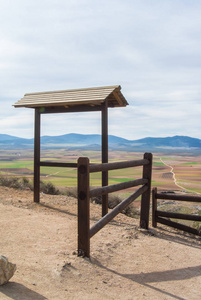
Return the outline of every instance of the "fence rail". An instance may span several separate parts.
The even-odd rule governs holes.
[[[156,192],[156,195],[157,199],[166,200],[185,201],[184,202],[186,201],[189,202],[201,202],[201,197],[197,196],[180,195],[171,194],[167,194],[159,193]]]
[[[201,237],[201,231],[199,230],[183,224],[178,223],[174,221],[170,220],[171,217],[173,219],[188,220],[201,222],[201,216],[197,215],[184,214],[180,213],[169,212],[161,211],[157,209],[157,201],[158,199],[165,200],[182,201],[191,202],[201,202],[201,197],[197,196],[178,195],[166,194],[158,193],[156,188],[155,187],[152,191],[152,225],[153,227],[157,227],[157,223],[159,223],[188,232],[188,233],[192,233],[196,235],[200,235]]]
[[[145,185],[144,185],[126,199],[120,203],[111,211],[106,215],[99,220],[90,230],[90,237],[92,237],[94,235],[108,223],[116,216],[120,213],[130,204],[136,199],[144,193],[149,188]]]
[[[150,163],[148,159],[143,159],[141,160],[136,160],[126,161],[110,163],[96,164],[94,164],[90,165],[90,173],[94,172],[109,171],[109,170],[122,169],[127,168],[140,166],[147,165]]]
[[[125,182],[108,186],[103,187],[94,189],[90,191],[90,198],[114,192],[125,189],[141,185],[146,184],[148,183],[148,179],[142,179],[144,178],[140,179]]]
[[[117,215],[136,199],[141,196],[140,226],[148,230],[151,186],[152,158],[152,153],[144,153],[144,159],[112,163],[94,164],[90,164],[88,157],[80,157],[78,160],[78,255],[90,257],[90,238],[96,234],[101,229]],[[141,187],[126,199],[117,205],[113,210],[106,214],[95,224],[90,229],[90,218],[89,209],[90,203],[89,199],[92,197],[102,195],[102,196],[107,195],[112,192],[117,191],[135,186],[141,186]],[[90,173],[97,172],[105,172],[111,170],[134,167],[138,166],[143,166],[143,178],[126,182],[94,189],[95,190],[90,190]]]
[[[40,166],[51,167],[58,167],[73,168],[77,168],[77,163],[67,163],[59,162],[55,162],[41,161],[40,164]]]

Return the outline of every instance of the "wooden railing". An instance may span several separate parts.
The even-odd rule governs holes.
[[[172,194],[168,194],[158,193],[156,188],[155,187],[152,191],[152,225],[153,227],[157,227],[157,223],[159,223],[191,233],[195,234],[196,235],[201,235],[201,231],[186,225],[178,223],[174,221],[170,220],[170,218],[175,219],[196,221],[201,222],[201,216],[199,215],[194,215],[171,212],[167,212],[158,210],[157,207],[157,201],[158,199],[165,200],[181,201],[194,202],[201,202],[201,197],[197,196],[180,195]]]
[[[124,210],[131,203],[140,196],[142,196],[141,201],[140,224],[141,228],[148,229],[149,219],[150,198],[151,188],[152,159],[152,153],[145,153],[143,159],[139,160],[128,161],[112,163],[94,164],[90,165],[89,159],[86,157],[80,157],[78,160],[78,255],[90,257],[90,238],[92,237],[109,222],[118,214]],[[135,192],[122,202],[118,204],[115,208],[105,215],[90,229],[90,198],[96,196],[103,195],[124,189],[137,186],[142,186],[135,191]],[[120,169],[134,167],[138,166],[143,166],[142,178],[126,182],[98,188],[90,190],[90,173],[97,172],[107,172],[110,170]]]

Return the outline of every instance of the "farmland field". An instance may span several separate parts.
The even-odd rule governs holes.
[[[152,182],[152,188],[157,187],[159,192],[165,191],[189,193],[195,195],[201,195],[201,156],[195,156],[171,155],[165,156],[158,153],[153,155]],[[0,151],[0,176],[11,177],[25,177],[32,181],[33,179],[33,151],[29,150],[11,151]],[[50,182],[61,190],[66,190],[77,187],[77,168],[47,167],[40,167],[41,176],[40,179],[45,182]],[[85,156],[89,157],[91,163],[100,163],[101,159],[101,154],[97,151],[71,151],[64,149],[59,149],[55,150],[41,150],[41,161],[64,162],[77,162],[78,157]],[[109,171],[109,184],[114,184],[136,179],[142,178],[142,167],[131,168]],[[201,206],[194,203],[179,203],[175,201],[170,202],[159,200],[158,203],[160,210],[190,213],[201,214]],[[143,153],[138,153],[118,151],[113,151],[109,153],[109,162],[113,162],[127,160],[137,160],[143,158]],[[90,177],[90,186],[101,186],[101,173],[92,173]],[[124,199],[137,189],[137,187],[117,192],[119,198]],[[187,221],[183,220],[181,223],[195,227],[201,225],[197,222]],[[140,196],[132,205],[138,210],[140,210]]]
[[[160,191],[164,190],[173,191],[183,191],[195,193],[201,193],[201,156],[184,156],[174,155],[164,156],[158,153],[153,155],[152,187],[157,186]],[[26,177],[32,180],[33,178],[33,151],[29,150],[12,151],[8,150],[2,150],[0,153],[0,175],[11,177]],[[41,180],[47,182],[49,181],[58,187],[62,188],[75,187],[77,184],[77,170],[70,168],[46,167],[41,167]],[[63,149],[51,150],[41,150],[41,160],[44,161],[67,162],[77,162],[77,159],[81,156],[85,156],[89,157],[91,163],[99,163],[101,159],[101,154],[97,151],[83,151],[79,150],[75,151]],[[132,168],[110,171],[109,174],[109,184],[113,184],[130,180],[137,179],[142,177],[142,167],[135,167],[137,168]],[[143,153],[138,153],[119,151],[109,152],[109,162],[140,159],[143,157]],[[101,173],[94,173],[91,175],[90,184],[93,186],[101,186]],[[125,192],[129,193],[133,190],[130,189]]]

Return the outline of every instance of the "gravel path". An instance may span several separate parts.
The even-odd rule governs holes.
[[[0,287],[0,299],[33,300],[96,299],[175,299],[196,300],[201,299],[201,239],[175,231],[166,227],[142,231],[138,229],[139,220],[132,219],[120,214],[114,221],[109,224],[91,239],[91,259],[84,259],[76,256],[77,238],[77,206],[76,199],[59,196],[41,195],[41,204],[33,204],[33,195],[31,191],[21,191],[0,187],[0,210],[1,216],[0,220],[1,232],[1,254],[7,256],[11,262],[16,263],[18,269],[9,283]],[[91,204],[91,225],[100,217],[101,209],[99,205]]]

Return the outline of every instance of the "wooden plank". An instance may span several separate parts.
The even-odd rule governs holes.
[[[199,196],[191,196],[183,195],[167,194],[157,193],[156,196],[157,199],[169,200],[182,201],[197,202],[201,202],[201,197]]]
[[[108,163],[108,100],[106,99],[104,103],[102,105],[101,115],[102,119],[102,163]],[[106,215],[108,212],[108,194],[104,194],[103,196],[102,194],[102,216]],[[108,170],[106,170],[102,172],[102,187],[107,186],[108,186]]]
[[[60,167],[73,168],[77,168],[77,163],[63,163],[55,162],[41,161],[40,164],[40,166],[53,167]]]
[[[118,162],[111,163],[95,164],[90,165],[90,173],[97,172],[98,172],[120,169],[128,168],[142,166],[147,165],[151,162],[147,159],[142,159],[140,160],[134,160]]]
[[[34,202],[39,203],[40,201],[40,116],[39,109],[35,109],[35,119],[34,138]]]
[[[119,106],[120,107],[128,105],[126,100],[121,92],[121,87],[116,85],[117,86],[100,87],[80,89],[72,90],[54,91],[34,93],[25,94],[24,97],[14,104],[15,107],[31,107],[35,108],[41,106],[45,106],[43,107],[49,106],[66,105],[71,105],[71,106],[79,104],[87,104],[96,101],[100,104],[104,102],[108,98],[110,102],[114,102],[115,106]]]
[[[95,92],[93,93],[87,94],[89,93],[79,93],[79,95],[75,93],[61,93],[49,94],[45,94],[25,96],[26,98],[26,103],[34,103],[37,99],[37,103],[43,102],[44,103],[51,103],[51,102],[55,103],[69,102],[72,104],[76,104],[78,101],[78,103],[81,101],[87,102],[92,101],[104,101],[104,100],[108,95],[108,91],[107,91],[103,93],[102,94],[98,92],[96,94]]]
[[[121,212],[130,204],[147,190],[149,188],[145,185],[141,187],[135,192],[122,202],[117,205],[114,209],[100,219],[90,230],[90,237],[94,236],[99,230],[100,230],[117,215]]]
[[[165,225],[175,228],[179,229],[186,232],[201,236],[201,232],[195,229],[185,225],[172,221],[159,217],[156,217],[156,220],[157,222],[162,224]]]
[[[110,193],[121,190],[137,186],[146,184],[149,181],[146,179],[141,178],[143,179],[139,179],[125,182],[108,186],[94,189],[90,191],[90,198],[105,194]]]
[[[116,89],[115,91],[114,89],[113,94],[114,94],[116,99],[121,107],[122,103],[123,105],[122,98],[123,95],[119,95],[119,94]]]
[[[62,90],[52,91],[38,92],[30,93],[26,93],[25,96],[34,95],[38,95],[45,94],[50,95],[48,94],[62,93],[62,94],[66,92],[68,93],[87,92],[89,91],[94,92],[96,91],[109,90],[107,91],[112,92],[112,90],[117,88],[121,89],[121,86],[119,85],[113,85],[111,86],[92,87],[84,88],[72,89]]]
[[[152,191],[152,225],[155,229],[157,226],[156,218],[157,204],[157,200],[155,196],[157,193],[157,188],[154,188]]]
[[[142,195],[141,202],[140,222],[140,227],[146,229],[148,229],[149,223],[149,217],[150,203],[151,185],[152,166],[152,154],[150,153],[145,153],[143,158],[149,161],[149,164],[143,166],[143,177],[144,179],[148,179],[147,187],[147,191]]]
[[[41,114],[58,113],[68,113],[83,112],[100,111],[101,111],[101,105],[97,105],[91,106],[90,104],[88,105],[77,105],[68,107],[67,103],[65,108],[65,106],[59,106],[43,107],[45,108],[41,110]]]
[[[159,216],[164,217],[178,219],[189,220],[196,221],[200,221],[201,223],[201,216],[197,215],[184,214],[171,212],[167,212],[158,210],[157,212],[156,210],[156,216],[159,217]]]
[[[90,225],[89,221],[90,215],[89,191],[89,159],[86,157],[80,157],[78,160],[78,256],[89,257],[90,255],[90,240],[89,231]]]

